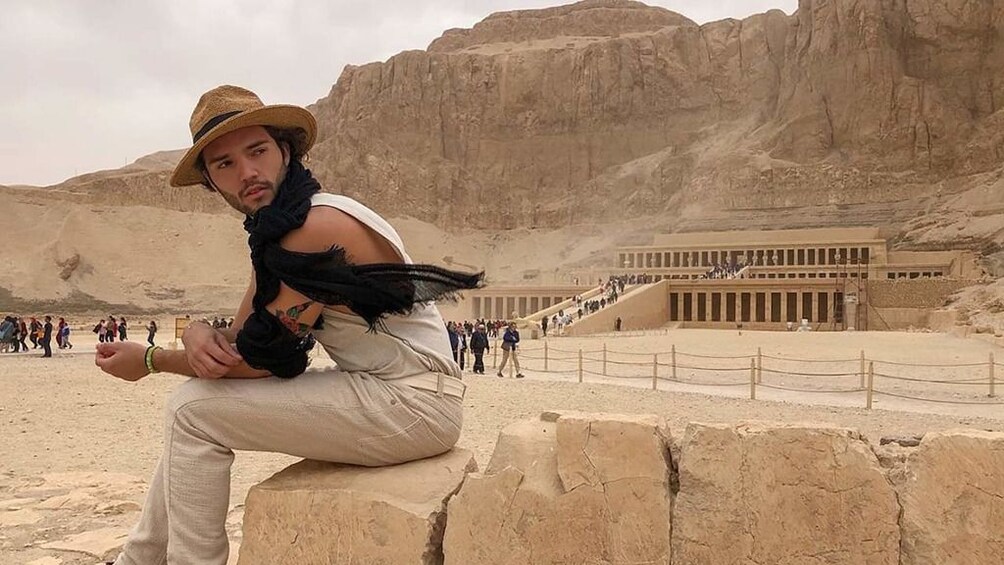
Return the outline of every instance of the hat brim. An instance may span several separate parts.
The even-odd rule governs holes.
[[[290,105],[270,105],[243,112],[225,120],[208,131],[186,152],[173,171],[169,182],[171,186],[180,187],[202,184],[205,180],[197,165],[200,156],[205,147],[221,136],[245,127],[256,126],[267,126],[285,129],[302,129],[306,135],[305,145],[300,152],[306,152],[312,147],[316,139],[317,124],[312,114],[302,107]]]

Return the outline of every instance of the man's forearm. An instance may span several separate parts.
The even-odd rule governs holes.
[[[197,375],[190,365],[184,351],[158,349],[154,351],[153,364],[159,371],[191,377],[196,377]],[[267,371],[253,368],[242,362],[228,371],[224,378],[264,378],[272,375]]]

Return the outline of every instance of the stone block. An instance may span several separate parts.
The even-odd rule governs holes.
[[[670,563],[671,463],[667,442],[668,432],[663,419],[652,416],[626,416],[559,413],[548,421],[519,422],[504,429],[485,473],[472,473],[451,502],[444,544],[445,564],[526,565],[546,563],[651,564]]]
[[[735,426],[690,424],[684,439],[679,463],[679,487],[673,513],[672,549],[674,565],[747,565],[755,563],[781,565],[897,565],[899,560],[899,507],[895,493],[869,444],[856,432],[847,429],[792,426]]]
[[[459,488],[467,474],[477,469],[472,453],[463,449],[455,449],[443,455],[389,467],[371,468],[341,465],[305,460],[291,466],[251,489],[247,497],[239,565],[327,563],[381,565],[442,564],[442,537],[446,519],[446,502]]]
[[[919,446],[907,459],[905,480],[901,490],[903,551],[902,565],[983,565],[1004,563],[1004,433],[972,431],[928,433]]]

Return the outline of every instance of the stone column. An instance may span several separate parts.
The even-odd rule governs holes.
[[[848,293],[844,293],[844,317],[846,324],[847,330],[852,331],[856,329],[855,325],[858,303],[858,298],[856,294]]]

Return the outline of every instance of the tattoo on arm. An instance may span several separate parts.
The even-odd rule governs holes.
[[[303,312],[315,303],[312,300],[304,303],[290,307],[286,311],[276,310],[275,314],[279,321],[292,332],[301,337],[307,335],[311,329],[311,325],[302,323],[299,319]]]

